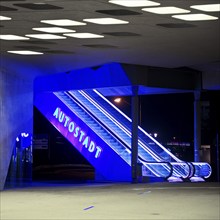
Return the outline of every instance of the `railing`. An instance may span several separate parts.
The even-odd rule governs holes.
[[[168,160],[169,157],[169,160],[174,166],[174,174],[178,176],[179,175],[177,169],[175,169],[176,168],[178,164],[179,170],[180,170],[184,171],[182,177],[185,178],[190,178],[193,176],[198,176],[202,177],[207,178],[211,175],[212,170],[210,165],[208,163],[202,162],[195,163],[185,162],[181,160],[174,155],[169,151],[155,139],[145,131],[139,126],[138,127],[138,134],[139,140],[138,138],[139,147],[141,144],[141,147],[149,150],[150,149],[153,154],[155,153],[160,159],[161,161]],[[99,97],[105,101],[110,106],[114,109],[114,114],[119,114],[124,117],[125,120],[120,120],[120,123],[123,123],[123,127],[124,125],[129,131],[126,132],[132,131],[131,130],[131,119],[122,112],[114,105],[100,93],[96,90],[93,90],[93,92],[88,92],[91,96],[94,92]],[[101,105],[104,103],[101,101],[93,95],[94,99]],[[152,146],[151,143],[155,143]],[[106,104],[103,105],[106,107]]]
[[[70,110],[71,110],[80,118],[92,129],[105,141],[108,145],[130,165],[131,164],[131,160],[130,153],[131,155],[131,150],[130,146],[126,144],[123,140],[118,138],[114,133],[112,133],[111,129],[90,111],[82,105],[79,100],[74,97],[74,93],[62,93],[56,92],[55,94],[62,102],[68,106]],[[163,164],[168,164],[165,162],[155,162],[154,166],[147,166],[148,171],[152,173],[154,177],[155,176],[162,177],[166,177],[170,175],[168,170],[166,166],[163,166]],[[111,138],[107,137],[106,139],[106,135],[104,133],[97,130],[97,127],[92,125],[91,120],[96,123],[100,126],[106,130],[104,131],[112,135],[111,136]],[[90,118],[90,120],[87,119],[87,117],[78,111],[75,105],[79,106]],[[112,138],[119,143],[118,144],[122,147],[117,147],[117,145],[111,143],[111,139]],[[155,164],[161,168],[159,169],[155,169]],[[139,155],[139,159],[142,161],[145,161],[140,157]],[[124,147],[124,150],[120,149]]]
[[[212,170],[211,166],[207,163],[199,162],[192,162],[192,164],[194,167],[194,176],[196,177],[200,177],[209,178],[211,176]]]
[[[131,131],[118,121],[117,118],[113,117],[106,108],[100,106],[100,102],[99,104],[94,97],[91,97],[91,93],[89,96],[86,91],[71,91],[66,93],[68,95],[80,102],[87,110],[91,111],[94,117],[98,118],[98,115],[101,117],[105,117],[104,123],[103,127],[104,127],[108,130],[116,137],[120,139],[125,144],[122,146],[126,146],[127,150],[131,150],[131,145],[130,147],[131,139],[131,135],[132,137]],[[160,156],[155,152],[150,149],[144,144],[142,140],[138,139],[139,153],[139,157],[143,160],[141,161],[145,160],[145,163],[143,163],[146,167],[153,175],[166,177],[171,175],[170,173],[170,169],[167,165],[168,162],[161,160]],[[186,173],[188,169],[182,169],[183,166],[177,165],[174,166],[174,172],[173,170],[172,175],[180,176],[184,178],[190,174],[186,174]],[[119,137],[118,133],[119,133],[118,129],[122,130],[126,136],[120,137]],[[160,149],[161,153],[164,149]],[[97,114],[96,116],[95,112],[99,112]],[[95,105],[95,109],[94,111],[94,107]],[[101,121],[98,123],[102,123]],[[146,161],[146,157],[147,155],[147,159]],[[148,165],[151,164],[151,166]],[[157,169],[154,168],[157,167]]]
[[[145,131],[140,127],[138,127],[139,140],[138,138],[139,158],[140,162],[146,167],[147,171],[153,175],[158,176],[162,176],[166,178],[173,176],[183,178],[190,178],[194,176],[201,176],[207,178],[211,175],[211,168],[209,164],[205,163],[194,163],[186,162],[182,161],[176,157],[162,145]],[[104,97],[96,90],[92,91],[83,91],[70,91],[65,93],[70,99],[74,99],[86,112],[98,121],[98,123],[118,141],[124,149],[123,151],[117,149],[114,149],[117,153],[123,157],[126,151],[130,154],[131,152],[130,140],[132,135],[131,132],[131,119],[129,118]],[[125,133],[120,137],[118,128]],[[105,120],[100,120],[99,116],[105,117]],[[130,162],[130,158],[126,156],[128,164]],[[122,119],[119,122],[118,118]],[[103,135],[99,133],[100,137]],[[104,140],[107,142],[109,140]]]

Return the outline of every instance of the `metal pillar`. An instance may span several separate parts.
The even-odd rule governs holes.
[[[131,159],[132,183],[137,183],[138,181],[138,142],[138,130],[139,112],[139,105],[138,90],[138,86],[134,86],[132,89],[133,94],[132,96],[131,105],[132,123],[132,142]]]
[[[194,92],[194,160],[195,162],[199,162],[200,160],[199,150],[201,146],[201,108],[200,95],[201,95],[199,91],[195,91],[197,92]]]

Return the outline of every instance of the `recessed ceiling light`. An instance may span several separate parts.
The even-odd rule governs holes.
[[[71,34],[64,34],[65,36],[79,38],[104,38],[104,36],[103,35],[99,35],[90,33],[73,33]]]
[[[27,34],[29,35],[24,35],[32,38],[43,39],[52,39],[50,40],[57,39],[66,39],[66,37],[62,36],[55,35],[51,34]]]
[[[0,39],[5,40],[29,40],[29,38],[16,35],[0,35]]]
[[[144,7],[157,6],[161,4],[153,1],[143,0],[110,0],[109,3],[111,3],[127,7]]]
[[[75,30],[65,29],[67,28],[55,27],[43,27],[41,28],[32,28],[32,30],[40,31],[50,33],[67,33],[76,32]]]
[[[184,15],[174,15],[171,17],[175,18],[188,21],[197,21],[212,20],[216,20],[219,18],[217,17],[204,14],[186,14]]]
[[[204,11],[207,12],[216,12],[220,11],[220,4],[206,4],[204,5],[194,5],[190,6],[191,8]]]
[[[94,18],[92,19],[84,19],[84,21],[93,23],[98,24],[105,25],[120,24],[127,24],[130,22],[122,20],[113,18]]]
[[[86,25],[86,23],[76,21],[68,19],[58,19],[54,20],[41,20],[42,23],[44,23],[60,26],[77,26]]]
[[[9,17],[4,16],[0,16],[0,21],[7,20],[11,20],[11,18]]]
[[[168,7],[160,7],[148,8],[144,8],[141,10],[145,11],[158,14],[175,14],[184,13],[188,13],[191,11],[180,8],[171,6]]]
[[[38,52],[26,50],[21,50],[23,51],[8,51],[6,52],[16,54],[25,55],[42,55],[43,53],[42,52]]]

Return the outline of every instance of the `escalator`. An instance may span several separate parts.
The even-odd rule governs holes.
[[[131,181],[131,131],[132,121],[124,114],[96,90],[76,90],[72,91],[49,93],[38,95],[35,100],[35,105],[47,118],[90,162],[95,167],[100,178],[107,180],[126,181]],[[140,127],[138,129],[138,162],[142,169],[142,175],[151,178],[161,178],[171,180],[177,179],[204,178],[208,178],[211,174],[211,167],[206,163],[191,163],[182,161],[176,157]],[[50,103],[49,107],[47,103]]]

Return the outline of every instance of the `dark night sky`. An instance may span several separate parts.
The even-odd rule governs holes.
[[[170,138],[174,136],[183,141],[190,141],[193,137],[193,94],[170,94],[168,95],[156,95],[148,97],[147,96],[143,97],[142,114],[143,126],[146,126],[146,130],[157,132],[164,138]],[[148,127],[149,124],[149,129]]]
[[[149,133],[158,133],[158,139],[166,141],[171,140],[171,138],[175,136],[177,140],[184,141],[193,141],[193,106],[194,98],[193,93],[181,93],[179,94],[174,94],[152,95],[147,95],[141,96],[140,100],[141,104],[141,123],[143,128]],[[124,103],[116,104],[119,108],[129,115],[130,115],[130,105],[129,107],[130,97],[123,97],[128,103]]]

